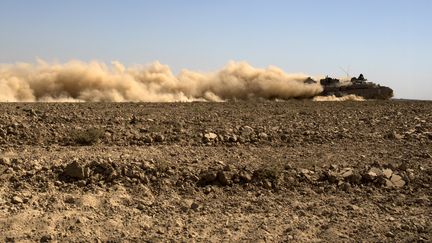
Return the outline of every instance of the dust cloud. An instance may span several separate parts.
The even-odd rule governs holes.
[[[318,84],[304,84],[304,80],[309,76],[302,74],[289,74],[278,68],[271,66],[265,69],[255,68],[245,62],[230,62],[221,70],[211,73],[205,73],[186,70],[182,70],[178,75],[174,75],[169,66],[156,62],[149,65],[127,67],[119,62],[114,62],[110,64],[94,61],[90,62],[72,61],[65,63],[49,63],[39,60],[35,64],[28,63],[0,64],[0,102],[75,102],[79,101],[100,102],[175,102],[268,99],[312,98],[322,92],[322,86]]]

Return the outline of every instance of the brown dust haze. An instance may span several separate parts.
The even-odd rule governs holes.
[[[79,101],[98,102],[179,102],[202,101],[222,101],[234,99],[240,100],[259,99],[274,99],[307,98],[313,97],[322,92],[322,86],[318,84],[307,84],[303,82],[308,76],[304,74],[289,74],[278,68],[271,66],[265,69],[255,68],[245,62],[230,62],[221,70],[211,73],[205,73],[186,70],[182,70],[178,75],[174,75],[169,67],[158,62],[145,66],[138,66],[128,67],[118,62],[114,62],[109,65],[105,63],[94,61],[90,62],[72,61],[65,63],[49,63],[39,60],[35,63],[0,64],[0,102],[75,102]]]

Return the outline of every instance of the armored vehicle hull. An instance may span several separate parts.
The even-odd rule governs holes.
[[[393,97],[393,91],[391,88],[370,82],[367,81],[362,74],[357,78],[353,78],[347,82],[341,83],[339,79],[334,79],[329,77],[319,80],[324,89],[320,96],[330,96],[334,95],[338,97],[349,95],[355,95],[360,96],[366,99],[373,99],[384,100],[389,99]]]
[[[391,88],[371,83],[367,83],[363,84],[354,84],[346,86],[322,86],[325,88],[321,94],[323,96],[329,96],[334,95],[340,97],[346,95],[351,95],[351,94],[355,95],[360,96],[366,99],[374,99],[385,100],[389,99],[393,97],[393,91]]]

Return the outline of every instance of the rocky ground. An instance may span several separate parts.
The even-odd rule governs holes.
[[[164,104],[118,103],[27,104],[17,103],[0,104],[0,241],[81,242],[157,242],[161,241],[184,242],[287,242],[321,241],[352,242],[432,242],[432,102],[399,101],[333,102],[288,101],[281,102],[183,103]]]

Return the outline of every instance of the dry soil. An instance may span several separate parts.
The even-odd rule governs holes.
[[[405,101],[330,102],[289,101],[283,102],[171,103],[0,103],[0,241],[81,242],[283,242],[398,242],[432,242],[432,102]]]

